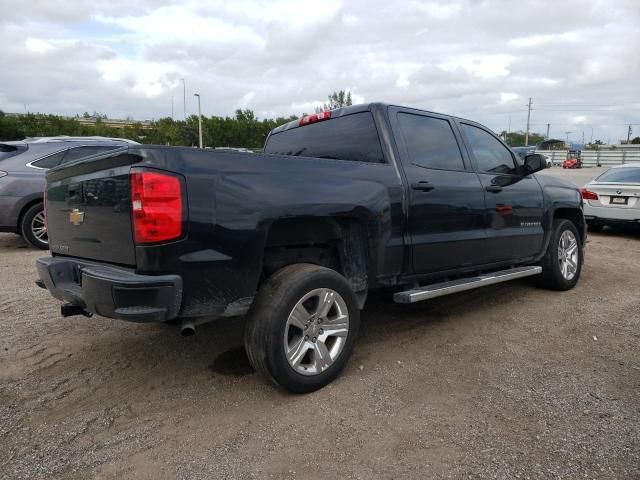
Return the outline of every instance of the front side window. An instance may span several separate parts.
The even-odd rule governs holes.
[[[335,118],[299,127],[289,129],[273,134],[269,137],[264,149],[265,153],[298,156],[346,160],[374,163],[384,163],[383,155],[376,127],[371,112],[363,112]]]
[[[411,162],[416,165],[428,168],[450,170],[464,170],[464,165],[461,153],[450,124],[447,120],[433,117],[403,113],[398,113],[398,119],[399,125],[406,145]]]
[[[462,124],[462,128],[467,138],[470,147],[476,160],[478,170],[482,173],[501,174],[517,174],[512,154],[504,145],[490,134],[482,129],[468,124]]]

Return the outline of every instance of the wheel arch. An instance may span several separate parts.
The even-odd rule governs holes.
[[[561,207],[554,210],[553,215],[553,219],[560,219],[558,218],[566,219],[572,222],[575,226],[580,236],[580,240],[584,245],[585,238],[586,226],[586,222],[582,211],[580,208],[572,207]]]
[[[271,274],[284,267],[296,263],[309,263],[323,266],[335,270],[346,278],[353,290],[358,296],[362,307],[368,286],[370,262],[369,236],[365,220],[358,217],[303,216],[282,218],[274,221],[267,227],[261,269],[260,284]]]
[[[39,203],[43,203],[45,199],[41,196],[39,197],[35,197],[27,201],[20,209],[17,219],[17,224],[16,226],[18,234],[22,235],[22,223],[24,216],[29,209],[33,206]]]

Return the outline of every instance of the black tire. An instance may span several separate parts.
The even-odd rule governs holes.
[[[563,291],[573,288],[578,282],[581,272],[584,259],[582,240],[575,225],[571,221],[564,219],[555,219],[553,223],[553,229],[546,253],[542,260],[543,271],[540,277],[540,285],[546,288]],[[577,247],[577,267],[573,277],[569,279],[564,276],[561,269],[559,251],[560,241],[564,232],[570,231],[576,239]]]
[[[601,232],[603,229],[603,225],[594,221],[588,221],[587,223],[588,229],[589,231],[597,233],[597,232]]]
[[[44,236],[39,238],[34,230],[35,225],[40,225],[40,218],[44,211],[44,203],[37,203],[28,208],[23,214],[20,226],[22,235],[26,242],[39,249],[45,250],[49,248],[48,237],[45,230]]]
[[[352,353],[359,329],[359,311],[356,297],[345,278],[333,270],[310,264],[295,264],[283,268],[269,277],[261,287],[248,314],[248,320],[245,332],[245,348],[252,366],[260,373],[282,388],[295,393],[305,393],[317,390],[325,386],[339,376]],[[285,333],[292,329],[286,326],[290,315],[301,299],[317,289],[330,289],[337,293],[346,306],[348,317],[348,330],[345,338],[340,340],[343,345],[330,365],[319,373],[311,375],[299,374],[287,359],[285,351]],[[307,332],[314,328],[320,328],[320,325],[313,325]],[[318,334],[318,346],[321,341]],[[317,318],[308,322],[316,322]]]

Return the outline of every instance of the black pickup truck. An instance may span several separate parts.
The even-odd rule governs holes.
[[[314,114],[274,129],[267,138],[263,154],[157,146],[133,145],[52,169],[47,175],[46,206],[51,256],[38,259],[39,284],[63,302],[62,315],[93,314],[138,322],[180,322],[183,334],[193,334],[197,325],[217,318],[247,316],[245,346],[252,365],[283,388],[303,393],[325,386],[339,374],[352,352],[359,328],[359,314],[371,289],[393,289],[395,302],[408,303],[536,274],[543,286],[563,291],[575,286],[581,273],[586,228],[578,188],[549,176],[533,175],[546,166],[541,155],[529,155],[522,161],[490,130],[472,121],[404,107],[374,103]]]

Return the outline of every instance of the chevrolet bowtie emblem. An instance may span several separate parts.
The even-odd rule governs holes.
[[[84,212],[80,212],[78,209],[74,209],[70,212],[69,217],[69,219],[71,223],[77,226],[81,224],[84,220]]]

